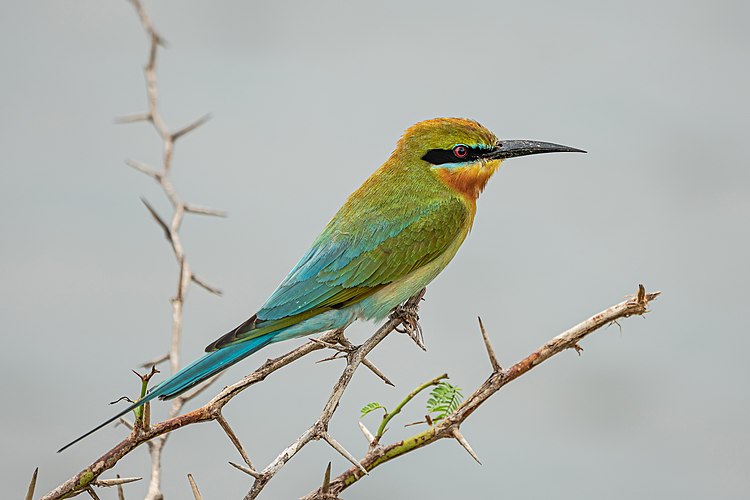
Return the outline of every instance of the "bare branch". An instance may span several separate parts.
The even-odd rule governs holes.
[[[371,447],[360,463],[366,470],[370,471],[381,464],[445,438],[455,439],[478,461],[476,455],[458,430],[461,424],[486,401],[503,387],[553,356],[567,349],[573,349],[586,336],[618,319],[648,313],[648,303],[656,298],[661,292],[647,293],[641,284],[635,297],[610,307],[553,338],[538,349],[506,370],[493,371],[484,383],[460,405],[456,411],[426,430],[408,438],[386,446]],[[360,479],[361,473],[359,467],[351,467],[330,482],[330,494],[337,495]],[[321,492],[319,488],[302,498],[309,500],[317,499]]]

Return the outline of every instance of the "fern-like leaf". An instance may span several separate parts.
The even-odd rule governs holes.
[[[447,382],[443,381],[434,387],[429,396],[426,407],[429,414],[437,414],[431,417],[434,422],[440,421],[455,411],[461,403],[463,397],[461,392],[461,388],[454,386]]]
[[[387,413],[387,409],[379,403],[377,402],[372,402],[362,407],[361,412],[361,417],[363,417],[374,410],[381,409],[386,413]]]

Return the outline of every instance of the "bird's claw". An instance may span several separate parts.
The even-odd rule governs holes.
[[[401,320],[400,326],[394,327],[395,331],[406,334],[425,352],[426,348],[423,342],[423,331],[419,322],[418,310],[417,306],[401,305],[395,308],[391,316],[392,319],[397,319]]]

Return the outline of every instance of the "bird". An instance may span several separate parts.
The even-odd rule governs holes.
[[[477,209],[477,199],[505,159],[543,153],[587,151],[553,143],[527,140],[500,140],[489,130],[474,120],[462,118],[435,118],[416,123],[404,132],[391,155],[345,202],[298,262],[254,315],[207,346],[204,355],[160,383],[143,397],[103,423],[58,450],[62,451],[124,415],[154,399],[170,400],[272,343],[345,327],[357,320],[381,321],[394,309],[430,283],[451,261],[471,230]]]

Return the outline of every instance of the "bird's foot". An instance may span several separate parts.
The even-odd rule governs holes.
[[[407,334],[423,351],[427,351],[423,341],[423,331],[419,322],[418,305],[413,305],[406,303],[395,308],[391,314],[391,318],[401,320],[401,326],[394,329],[398,332]]]

